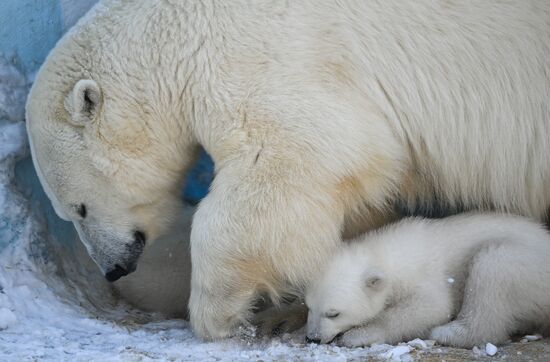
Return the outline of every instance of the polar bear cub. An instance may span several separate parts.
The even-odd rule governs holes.
[[[433,339],[442,344],[468,348],[486,342],[503,343],[514,333],[539,331],[543,333],[550,332],[550,235],[542,226],[522,217],[498,214],[464,214],[438,220],[408,218],[380,230],[372,232],[344,247],[331,261],[320,278],[306,292],[306,303],[309,308],[307,327],[307,339],[312,342],[329,343],[337,337],[340,344],[350,347],[382,343],[395,343],[419,337]]]

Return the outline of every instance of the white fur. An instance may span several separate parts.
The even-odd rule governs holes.
[[[303,289],[338,245],[342,231],[348,236],[393,218],[392,205],[401,199],[411,208],[441,203],[445,206],[509,211],[542,219],[550,202],[550,101],[550,1],[528,0],[477,2],[445,1],[255,1],[110,1],[101,2],[60,41],[38,74],[27,104],[28,127],[34,160],[42,182],[59,214],[73,221],[96,262],[105,271],[119,263],[134,263],[135,256],[124,253],[136,226],[145,231],[150,242],[166,233],[178,212],[179,189],[199,143],[206,148],[216,163],[216,176],[211,191],[196,211],[191,238],[193,267],[190,315],[194,330],[205,339],[228,336],[248,315],[249,306],[260,290],[276,296],[283,288]],[[81,117],[67,99],[80,79],[95,81],[102,101],[91,117]],[[81,221],[74,206],[84,202],[89,206],[89,217]]]
[[[189,245],[189,240],[191,225],[191,219],[194,208],[186,207],[182,218],[175,228],[166,237],[156,240],[154,244],[144,250],[137,268],[135,272],[116,281],[113,285],[118,294],[131,304],[143,310],[160,313],[168,317],[188,318],[188,303],[190,291],[191,271],[191,265]]]
[[[461,347],[470,347],[488,342],[503,343],[514,333],[534,332],[537,328],[550,332],[550,235],[542,226],[523,217],[495,214],[465,214],[438,220],[409,218],[369,234],[344,247],[328,264],[317,281],[307,291],[306,302],[309,308],[307,338],[327,344],[342,333],[341,344],[351,347],[381,343],[397,343],[419,337],[433,339],[441,343]],[[376,284],[368,283],[376,275]]]

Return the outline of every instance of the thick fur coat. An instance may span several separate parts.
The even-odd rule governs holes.
[[[438,220],[410,218],[368,234],[342,249],[328,264],[320,276],[307,291],[306,301],[309,307],[308,336],[310,340],[327,343],[341,335],[338,342],[349,347],[362,346],[377,343],[394,344],[416,338],[429,338],[446,345],[469,348],[487,343],[505,343],[514,333],[550,332],[550,263],[550,234],[540,225],[522,217],[492,214],[465,214]]]
[[[74,223],[89,252],[110,281],[133,271],[143,249],[167,232],[179,214],[179,192],[185,173],[201,144],[214,159],[217,173],[209,194],[200,204],[194,218],[191,239],[192,272],[190,318],[195,331],[204,338],[226,337],[249,316],[250,305],[259,292],[269,292],[275,299],[282,290],[305,288],[342,239],[394,218],[393,205],[400,201],[410,209],[442,205],[447,208],[496,209],[543,219],[550,201],[550,56],[550,2],[543,0],[473,2],[451,1],[296,1],[290,2],[110,0],[101,2],[57,44],[38,74],[27,104],[27,120],[33,158],[42,182],[59,215]]]

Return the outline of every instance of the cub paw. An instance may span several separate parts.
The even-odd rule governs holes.
[[[385,342],[385,333],[383,329],[376,327],[362,327],[352,329],[344,333],[339,339],[337,343],[341,346],[349,347],[351,348],[356,347],[369,346],[373,344],[380,344]]]

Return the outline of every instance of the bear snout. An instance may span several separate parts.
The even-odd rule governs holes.
[[[110,270],[105,273],[105,277],[109,282],[113,282],[119,279],[124,276],[128,275],[136,270],[136,263],[132,263],[124,267],[119,264],[115,264],[114,268]]]
[[[126,245],[126,252],[127,256],[125,261],[117,263],[110,269],[105,272],[105,277],[109,282],[113,282],[135,271],[137,266],[137,262],[142,252],[146,242],[146,236],[144,232],[139,230],[133,231],[133,241],[129,244]]]
[[[145,233],[137,231],[132,234],[134,236],[132,241],[124,245],[119,255],[92,254],[92,257],[104,272],[104,276],[109,282],[113,282],[133,272],[137,269],[137,264],[145,246]],[[108,263],[102,263],[101,260],[106,260]]]
[[[139,246],[144,247],[146,242],[146,236],[144,232],[140,230],[136,230],[133,234],[134,238],[134,245],[138,245]]]

